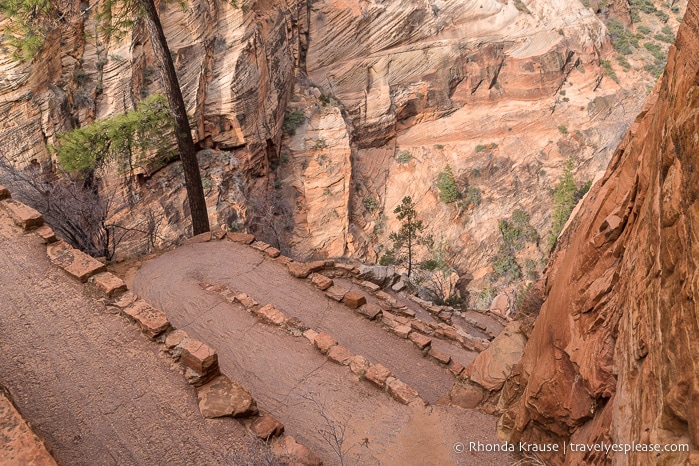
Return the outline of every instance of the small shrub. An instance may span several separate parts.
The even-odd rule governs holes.
[[[410,152],[408,151],[402,151],[396,155],[397,162],[403,165],[408,163],[412,160],[412,156]]]
[[[609,60],[600,60],[600,66],[602,67],[603,75],[608,78],[618,83],[618,78],[613,69]]]
[[[323,138],[317,138],[315,141],[313,148],[313,149],[318,150],[327,148],[327,144],[325,139]]]
[[[481,144],[480,144],[475,147],[475,152],[478,153],[485,151],[486,147],[485,145]]]
[[[652,32],[652,30],[648,27],[644,25],[639,25],[636,30],[638,30],[636,31],[644,36],[646,36]]]
[[[567,134],[568,132],[567,127],[563,125],[559,125],[558,128],[559,132],[563,134]]]
[[[616,55],[616,59],[623,68],[627,71],[631,69],[631,66],[626,57],[622,55],[618,55],[617,57]]]
[[[364,200],[364,205],[368,212],[372,213],[376,210],[378,206],[378,201],[374,198],[368,198]]]
[[[448,204],[454,202],[460,198],[460,193],[457,187],[455,178],[449,163],[444,167],[443,171],[438,174],[437,186],[439,190],[439,196],[441,201]]]
[[[305,114],[301,111],[295,110],[296,111],[286,112],[282,126],[282,131],[286,134],[292,136],[294,135],[296,130],[305,122],[306,118]]]

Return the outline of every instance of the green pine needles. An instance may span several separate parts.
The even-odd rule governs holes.
[[[53,16],[53,7],[50,0],[1,0],[0,5],[0,13],[10,19],[9,24],[4,31],[2,45],[8,46],[12,51],[12,58],[20,62],[31,61],[42,48],[51,23],[49,19]]]
[[[153,159],[163,161],[175,156],[174,145],[171,135],[173,125],[167,101],[163,95],[156,94],[142,101],[136,109],[107,119],[97,121],[87,126],[59,135],[57,145],[52,148],[61,167],[70,173],[86,175],[111,162],[116,162],[127,170]]]

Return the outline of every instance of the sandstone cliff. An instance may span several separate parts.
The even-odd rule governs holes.
[[[456,253],[458,272],[471,272],[478,286],[485,286],[500,236],[497,222],[519,207],[530,215],[532,226],[544,236],[550,225],[551,190],[569,156],[576,161],[576,179],[588,182],[605,167],[611,153],[643,101],[646,83],[632,73],[622,87],[605,75],[599,61],[611,53],[604,23],[581,3],[556,0],[506,1],[358,1],[330,0],[284,2],[276,0],[237,2],[190,0],[184,9],[171,5],[160,10],[199,146],[204,150],[204,174],[211,223],[251,229],[259,217],[270,217],[259,230],[272,231],[286,253],[301,258],[347,255],[375,262],[397,224],[392,212],[404,196],[412,195],[429,231]],[[120,41],[101,32],[90,9],[83,10],[74,2],[65,0],[62,10],[71,21],[50,33],[45,49],[33,63],[19,64],[1,52],[0,116],[0,145],[19,165],[35,159],[46,165],[50,157],[44,144],[54,142],[56,133],[132,108],[143,96],[159,91],[158,74],[146,34],[139,23]],[[174,165],[142,183],[139,200],[164,218],[161,234],[175,240],[186,231],[184,197]],[[477,193],[481,204],[466,207],[440,202],[436,179],[447,164],[451,166],[462,189]],[[284,117],[290,112],[299,112],[304,120],[292,136],[283,134]],[[543,254],[534,244],[526,252],[535,261]],[[282,199],[271,207],[269,199]]]
[[[501,435],[511,440],[592,442],[690,444],[693,453],[624,454],[580,453],[548,459],[554,464],[686,464],[699,462],[699,316],[696,302],[696,212],[699,183],[695,168],[699,151],[699,1],[690,1],[676,43],[671,49],[667,68],[646,106],[617,149],[604,176],[580,206],[579,211],[560,240],[546,278],[546,298],[519,365],[505,385],[501,399]]]

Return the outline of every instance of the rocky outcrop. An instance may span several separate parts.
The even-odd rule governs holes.
[[[699,332],[696,301],[697,254],[695,237],[699,226],[696,214],[699,181],[695,167],[698,162],[699,140],[696,136],[699,120],[699,1],[690,1],[665,71],[649,101],[615,153],[604,178],[596,185],[559,241],[546,281],[546,298],[521,361],[505,385],[501,398],[501,434],[510,441],[560,442],[570,440],[579,443],[607,442],[621,444],[688,444],[692,452],[625,453],[576,452],[549,458],[550,464],[695,464],[699,457]]]

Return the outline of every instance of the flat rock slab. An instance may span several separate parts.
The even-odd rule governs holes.
[[[333,285],[327,289],[325,294],[330,298],[336,301],[341,302],[345,296],[348,292],[348,290],[338,286]]]
[[[119,293],[126,291],[127,287],[123,280],[109,272],[102,272],[91,277],[90,280],[94,285],[109,297],[112,297]]]
[[[263,413],[261,416],[254,420],[250,426],[251,432],[258,438],[266,441],[273,437],[276,437],[280,435],[284,432],[284,425],[276,419],[267,413]]]
[[[254,235],[237,232],[228,232],[225,239],[238,243],[244,244],[248,244],[254,243],[255,239]]]
[[[154,339],[171,328],[170,324],[165,313],[152,307],[142,300],[137,300],[131,305],[125,308],[123,312],[137,323],[140,328],[149,338]]]
[[[288,317],[281,311],[276,308],[270,304],[269,304],[258,309],[255,313],[259,318],[265,322],[270,324],[279,326],[283,325],[288,321]]]
[[[92,257],[77,249],[74,249],[69,252],[72,256],[72,261],[66,266],[62,268],[70,275],[82,282],[86,282],[91,277],[106,270],[106,265]]]
[[[11,198],[11,195],[8,189],[4,186],[0,185],[0,201],[3,200]]]
[[[392,329],[394,333],[398,336],[402,338],[408,338],[408,337],[411,332],[411,327],[407,325],[401,324],[402,325],[398,325]]]
[[[370,320],[374,320],[382,314],[382,309],[378,305],[372,304],[365,304],[359,308],[359,312]]]
[[[365,378],[382,389],[385,387],[386,381],[392,374],[390,370],[380,364],[375,364],[370,367],[366,372]]]
[[[216,418],[229,416],[239,418],[249,417],[258,414],[258,409],[255,401],[246,389],[232,381],[226,375],[220,375],[208,383],[202,386],[197,389],[197,394],[199,401],[199,408],[202,415],[206,418]]]
[[[320,290],[324,291],[334,285],[333,280],[329,278],[324,275],[317,273],[313,273],[311,276],[311,282],[314,286]]]
[[[36,466],[56,466],[56,462],[48,451],[45,443],[32,431],[30,426],[21,416],[10,401],[0,391],[0,440],[0,464],[7,466],[31,465]]]
[[[165,341],[165,345],[168,350],[173,350],[187,341],[189,337],[185,331],[180,329],[176,329],[167,334]]]
[[[419,394],[413,389],[402,381],[398,379],[394,379],[387,382],[387,389],[389,394],[395,399],[401,403],[406,405],[411,403],[419,398]]]
[[[343,365],[348,364],[349,359],[353,356],[352,352],[348,349],[340,345],[335,345],[330,348],[327,353],[328,359],[338,364]]]
[[[264,251],[271,246],[268,243],[260,241],[255,241],[249,245],[252,247],[252,248],[262,252],[263,251]]]
[[[204,343],[190,338],[182,347],[182,362],[188,367],[201,374],[207,374],[218,370],[218,357],[216,351]]]
[[[273,442],[271,446],[273,452],[279,461],[283,464],[298,466],[322,466],[322,460],[309,449],[305,446],[298,443],[292,436],[284,435]]]
[[[431,345],[432,340],[428,337],[420,333],[416,332],[411,332],[408,338],[421,350]]]
[[[353,291],[348,291],[344,296],[342,300],[343,304],[344,304],[352,309],[356,309],[363,305],[367,303],[365,296],[360,293]]]
[[[53,243],[57,241],[57,238],[54,232],[48,225],[43,225],[35,230],[35,234],[39,236],[45,244]]]
[[[308,263],[298,262],[293,262],[287,263],[287,267],[292,276],[299,278],[307,278],[310,274],[319,270],[326,266],[326,261],[316,261]]]
[[[350,358],[348,362],[351,371],[355,374],[363,378],[370,367],[369,361],[363,356],[359,355],[355,355]]]
[[[233,299],[238,302],[242,305],[247,309],[251,309],[258,305],[258,302],[245,293],[241,293],[233,296]]]
[[[16,225],[26,230],[37,228],[44,224],[43,216],[36,210],[28,206],[13,199],[9,198],[4,200],[0,204],[5,210]]]
[[[326,333],[321,332],[316,335],[313,342],[315,347],[323,354],[327,354],[330,348],[338,344],[338,342],[330,335]]]
[[[379,291],[381,288],[380,286],[372,282],[368,281],[363,281],[359,284],[370,291],[375,292]]]
[[[428,354],[433,358],[439,362],[443,364],[448,364],[451,360],[451,356],[435,348],[431,348]]]

